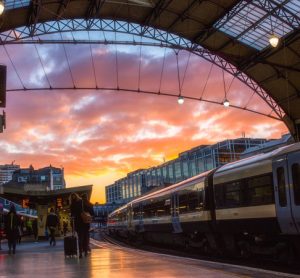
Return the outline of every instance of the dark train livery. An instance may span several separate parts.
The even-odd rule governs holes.
[[[261,154],[235,162],[227,164],[219,168],[200,174],[189,179],[138,198],[110,214],[108,222],[108,229],[111,234],[116,234],[133,239],[145,239],[158,242],[196,248],[201,252],[207,253],[224,252],[247,256],[254,254],[262,254],[285,258],[300,253],[300,142],[267,153]]]

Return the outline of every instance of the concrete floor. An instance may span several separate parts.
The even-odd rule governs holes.
[[[278,274],[266,271],[257,271],[246,268],[233,267],[215,263],[210,263],[191,259],[187,259],[171,256],[151,253],[143,251],[138,251],[114,246],[108,243],[91,240],[93,248],[91,255],[86,258],[79,259],[75,258],[65,258],[63,251],[63,243],[60,239],[55,247],[50,247],[48,242],[25,242],[17,246],[17,251],[15,255],[7,255],[7,245],[3,242],[0,254],[0,277],[48,277],[52,278],[67,277],[75,277],[128,278],[157,278],[168,278],[203,277],[207,278],[214,277],[222,278],[233,277],[297,277],[297,276]]]

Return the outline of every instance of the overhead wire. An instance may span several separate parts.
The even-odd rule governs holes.
[[[89,44],[90,53],[92,64],[93,74],[96,88],[98,87],[96,75],[96,71],[95,66],[93,55],[92,48],[91,44]],[[89,31],[87,31],[88,35],[88,38],[90,42],[90,36]]]
[[[116,68],[116,73],[117,85],[118,90],[119,88],[119,79],[118,64],[118,53],[117,44],[115,44],[116,56],[115,62],[116,66],[115,64]],[[115,41],[117,40],[116,33],[115,31],[114,33],[115,37]]]
[[[142,41],[143,37],[141,36],[140,42],[140,46],[139,59],[139,63],[138,78],[138,90],[140,90],[141,73],[142,55]]]
[[[65,46],[65,44],[61,44],[63,45],[64,52],[67,62],[70,73],[70,75],[73,85],[74,88],[76,88],[73,75],[71,69],[70,63],[68,58]],[[60,33],[61,39],[63,39],[62,34],[63,33]]]
[[[179,61],[178,57],[179,49],[178,51],[174,50],[176,56],[177,72],[178,86],[179,92],[179,96],[181,96],[181,85],[180,76]]]
[[[165,63],[166,55],[166,49],[167,49],[165,46],[164,51],[164,55],[163,59],[161,72],[160,74],[160,78],[159,87],[158,94],[162,93],[161,92],[161,88],[163,75]]]
[[[190,59],[192,53],[189,51],[188,59],[186,64],[182,80],[181,85],[181,92],[182,90],[185,79],[187,71],[189,65]]]
[[[24,90],[26,90],[26,88],[19,74],[13,61],[9,54],[9,53],[4,44],[3,43],[3,47],[6,53],[6,54],[8,57],[14,70],[15,71],[18,78]]]
[[[40,62],[45,76],[47,81],[49,85],[49,88],[52,88],[50,81],[47,74],[43,63],[42,60],[41,56],[39,52],[36,44],[34,44],[35,48],[36,51]]]
[[[205,92],[208,82],[209,79],[214,65],[215,64],[211,63],[210,69],[207,76],[204,86],[202,90],[201,95],[199,99],[200,100],[202,100],[204,92]]]

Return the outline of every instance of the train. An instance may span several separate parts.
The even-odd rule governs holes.
[[[108,217],[107,229],[110,235],[116,235],[135,241],[145,240],[162,244],[182,247],[187,249],[191,248],[197,252],[205,254],[230,254],[241,257],[248,257],[260,255],[274,258],[276,260],[286,262],[298,257],[300,253],[300,143],[294,143],[269,152],[260,154],[229,163],[172,185],[150,193],[135,199],[111,213]]]

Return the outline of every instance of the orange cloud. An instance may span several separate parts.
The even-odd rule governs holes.
[[[104,187],[133,170],[157,165],[176,156],[181,152],[202,144],[212,144],[222,140],[240,137],[244,131],[247,137],[277,138],[288,131],[283,123],[266,117],[244,111],[206,103],[188,100],[180,107],[175,98],[134,93],[87,91],[58,91],[52,90],[44,92],[9,92],[7,103],[7,129],[0,136],[0,163],[8,163],[14,160],[23,167],[33,164],[36,168],[51,164],[58,167],[63,166],[65,170],[67,186],[76,186],[93,183],[94,187],[92,201],[104,202]],[[68,65],[61,46],[38,46],[47,74],[47,79],[36,55],[31,59],[32,48],[23,45],[20,53],[15,46],[9,50],[25,85],[37,87],[46,86],[48,81],[54,86],[71,86],[73,77],[76,86],[86,87],[103,86],[116,87],[117,83],[124,88],[139,89],[156,91],[160,89],[165,92],[178,93],[177,65],[172,52],[168,51],[165,60],[165,69],[162,73],[163,53],[150,53],[144,49],[141,66],[139,71],[139,51],[118,52],[118,74],[116,70],[116,54],[109,48],[93,46],[93,51],[96,76],[94,76],[88,47],[67,46],[69,60],[72,71],[72,76],[68,69]],[[208,80],[210,64],[192,55],[184,76],[188,55],[181,56],[180,71],[182,90],[184,95],[220,101],[225,97],[221,70],[214,67]],[[254,109],[261,111],[269,111],[269,107],[257,96],[252,97],[252,91],[235,79],[227,93],[231,102],[242,106],[248,103]],[[6,56],[2,62],[8,63],[8,88],[22,87]],[[232,77],[225,75],[228,89]]]

